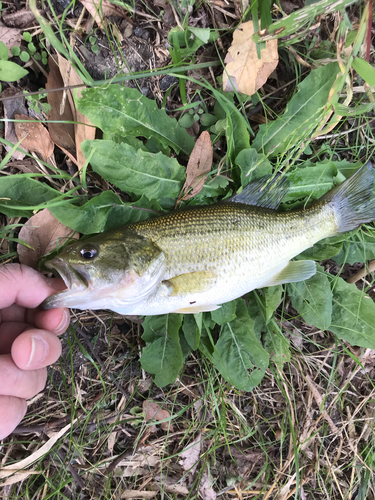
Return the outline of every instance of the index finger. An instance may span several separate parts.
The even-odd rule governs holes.
[[[0,267],[0,309],[6,308],[13,304],[17,304],[23,307],[31,308],[35,308],[46,298],[52,294],[66,287],[62,285],[59,280],[50,280],[38,272],[31,268],[21,264],[7,264]]]

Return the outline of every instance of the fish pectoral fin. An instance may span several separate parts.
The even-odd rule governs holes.
[[[210,270],[205,271],[199,271],[182,274],[170,279],[163,281],[163,284],[166,285],[169,290],[169,296],[177,296],[203,292],[209,290],[215,283],[217,278],[216,273]]]
[[[189,314],[193,314],[203,312],[207,312],[216,310],[222,306],[220,305],[207,304],[205,305],[197,306],[191,305],[193,306],[183,308],[173,311],[175,313]]]
[[[316,272],[316,262],[309,260],[302,260],[300,261],[290,261],[280,272],[275,275],[266,283],[262,286],[273,286],[281,284],[286,283],[298,282],[303,281],[313,276]]]

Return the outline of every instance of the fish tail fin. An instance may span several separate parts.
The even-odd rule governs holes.
[[[369,162],[364,165],[352,176],[328,193],[323,198],[327,200],[333,208],[338,228],[337,233],[346,232],[357,228],[361,224],[375,220],[375,197],[372,193],[375,176],[373,165]]]

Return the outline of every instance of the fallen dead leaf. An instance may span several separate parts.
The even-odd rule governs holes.
[[[33,13],[30,9],[25,9],[25,8],[12,13],[4,13],[2,16],[4,22],[9,26],[16,28],[23,29],[28,27],[36,23],[35,17]]]
[[[15,122],[15,131],[18,141],[22,140],[22,145],[30,151],[40,153],[43,157],[45,161],[53,154],[54,144],[51,139],[48,131],[41,122],[39,122],[31,118],[24,114],[15,114],[15,120],[25,120],[22,122]]]
[[[48,92],[47,96],[47,100],[51,108],[48,114],[48,120],[55,121],[70,122],[74,122],[74,116],[69,102],[66,102],[62,110],[61,105],[63,98],[63,91]],[[58,146],[70,150],[75,150],[74,131],[74,123],[48,123],[48,128],[52,141]],[[46,84],[46,90],[64,87],[64,82],[61,76],[59,68],[54,59],[50,55],[48,62],[50,70]]]
[[[211,475],[210,477],[206,471],[205,471],[202,476],[201,481],[199,487],[199,493],[203,500],[216,500],[216,493],[213,488],[213,481]]]
[[[102,22],[106,18],[110,16],[114,16],[121,17],[129,19],[126,9],[115,5],[107,0],[79,0],[82,4],[87,10],[91,15],[99,27],[103,28]]]
[[[20,262],[36,269],[39,260],[42,256],[55,249],[57,244],[61,239],[65,240],[70,237],[78,239],[78,235],[57,220],[48,209],[44,209],[31,217],[22,228],[19,234],[19,238],[31,246],[34,250],[21,244],[17,244],[17,250]]]
[[[197,194],[202,190],[207,174],[211,171],[213,159],[213,150],[209,132],[207,131],[203,131],[197,140],[190,156],[187,167],[186,176],[186,180],[182,189],[182,198],[186,200],[191,198]]]
[[[145,400],[143,403],[143,410],[145,413],[145,418],[146,422],[153,419],[153,420],[160,421],[164,420],[170,417],[170,413],[166,410],[161,408],[158,404],[153,402],[149,400]],[[163,430],[173,432],[173,425],[169,422],[162,422],[161,427]]]
[[[15,131],[14,122],[8,120],[13,120],[16,114],[26,114],[27,110],[25,106],[25,100],[23,96],[18,97],[14,97],[13,99],[8,99],[3,101],[5,125],[4,127],[5,139],[11,143],[15,145],[18,141]],[[2,97],[9,97],[19,93],[18,89],[14,87],[9,87],[3,91],[0,95]],[[22,160],[26,155],[20,151],[15,150],[12,155],[12,158],[16,160]],[[8,152],[13,148],[10,146],[5,146],[6,151]],[[19,146],[19,149],[26,151],[25,147]]]
[[[68,94],[69,102],[73,113],[75,124],[74,128],[75,130],[75,139],[77,163],[79,170],[83,167],[86,161],[80,145],[85,140],[92,140],[95,138],[96,128],[91,123],[88,118],[77,110],[75,106],[72,92],[69,89]],[[65,86],[71,86],[83,84],[83,82],[69,62],[58,53],[58,63],[63,81]],[[76,90],[76,97],[81,97],[81,89]]]
[[[261,58],[258,60],[257,48],[256,43],[251,39],[254,32],[253,21],[240,24],[233,34],[233,41],[225,59],[226,67],[223,76],[223,87],[224,91],[233,91],[233,88],[242,93],[249,95],[253,95],[258,89],[264,85],[270,75],[277,67],[278,61],[277,39],[266,42],[266,47],[261,52]]]
[[[200,457],[201,451],[202,437],[200,433],[197,438],[192,442],[188,444],[180,454],[181,459],[179,463],[185,471],[189,471],[189,473],[194,474],[198,464]]]
[[[15,46],[19,47],[22,39],[22,35],[19,29],[11,28],[6,26],[0,22],[0,40],[7,46],[8,52],[9,57],[13,57],[10,51],[11,48]]]

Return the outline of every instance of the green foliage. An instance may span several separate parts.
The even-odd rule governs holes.
[[[114,85],[105,88],[87,89],[82,92],[82,97],[76,100],[77,109],[87,116],[91,122],[107,134],[115,134],[123,137],[132,136],[137,137],[154,138],[164,147],[172,147],[177,153],[181,150],[189,155],[194,145],[194,140],[173,118],[169,118],[163,110],[158,109],[155,102],[140,94],[138,90]]]
[[[179,314],[167,314],[169,315],[154,316],[146,318],[143,324],[144,332],[142,338],[146,342],[146,346],[143,350],[141,358],[141,365],[146,371],[155,375],[154,382],[160,387],[173,383],[182,367],[183,359],[182,352],[179,340],[179,331],[182,324],[183,315]]]
[[[82,234],[92,234],[146,219],[175,206],[185,180],[187,157],[192,151],[195,140],[184,130],[195,122],[210,132],[213,140],[227,140],[227,161],[214,164],[212,177],[206,182],[201,192],[187,203],[192,205],[216,202],[242,189],[251,182],[278,169],[283,155],[291,159],[290,169],[283,168],[290,181],[290,188],[282,203],[282,209],[294,209],[320,197],[355,172],[359,165],[345,161],[333,161],[330,147],[322,148],[326,154],[316,158],[314,148],[307,148],[309,138],[319,127],[338,72],[338,64],[332,63],[312,71],[299,85],[299,90],[289,102],[283,116],[261,127],[250,146],[248,122],[239,111],[243,97],[212,90],[216,102],[213,112],[208,112],[204,99],[184,105],[179,122],[137,90],[115,85],[83,90],[82,97],[76,99],[77,108],[102,130],[104,138],[82,142],[82,150],[93,171],[128,196],[126,201],[109,189],[89,199],[86,194],[76,194],[81,185],[75,178],[75,187],[65,195],[32,174],[0,176],[0,211],[11,217],[30,217],[34,211],[47,207],[60,222]],[[142,367],[153,375],[157,386],[163,386],[174,382],[189,354],[197,349],[208,358],[225,380],[238,389],[250,391],[260,382],[270,361],[281,370],[290,357],[289,343],[275,318],[283,315],[284,297],[288,296],[295,311],[305,322],[322,330],[330,330],[339,337],[356,345],[375,348],[375,305],[364,293],[340,279],[330,276],[319,266],[317,274],[305,282],[276,286],[250,292],[245,299],[237,299],[212,312],[190,315],[172,314],[146,318],[143,324],[145,346],[141,359]],[[358,230],[321,241],[297,257],[319,261],[333,257],[338,264],[360,262],[375,258],[375,235],[364,230]],[[177,29],[173,36],[180,55],[185,57],[196,44],[206,44],[212,34],[211,30]],[[43,110],[43,93],[29,100],[29,106]],[[8,63],[4,48],[0,45],[0,63]],[[299,156],[303,152],[313,160],[301,162]],[[188,32],[194,35],[191,39],[185,39]],[[339,112],[341,104],[335,103]]]
[[[331,63],[312,71],[298,86],[298,91],[288,104],[286,110],[282,116],[274,121],[260,126],[259,131],[252,145],[256,149],[267,156],[272,157],[286,152],[291,146],[309,136],[316,127],[325,110],[331,88],[336,79],[339,68],[337,63]]]
[[[332,294],[329,280],[322,267],[318,266],[317,274],[304,282],[292,283],[286,285],[287,292],[291,300],[292,305],[301,316],[307,324],[315,326],[322,330],[328,330],[331,324],[332,312]]]

